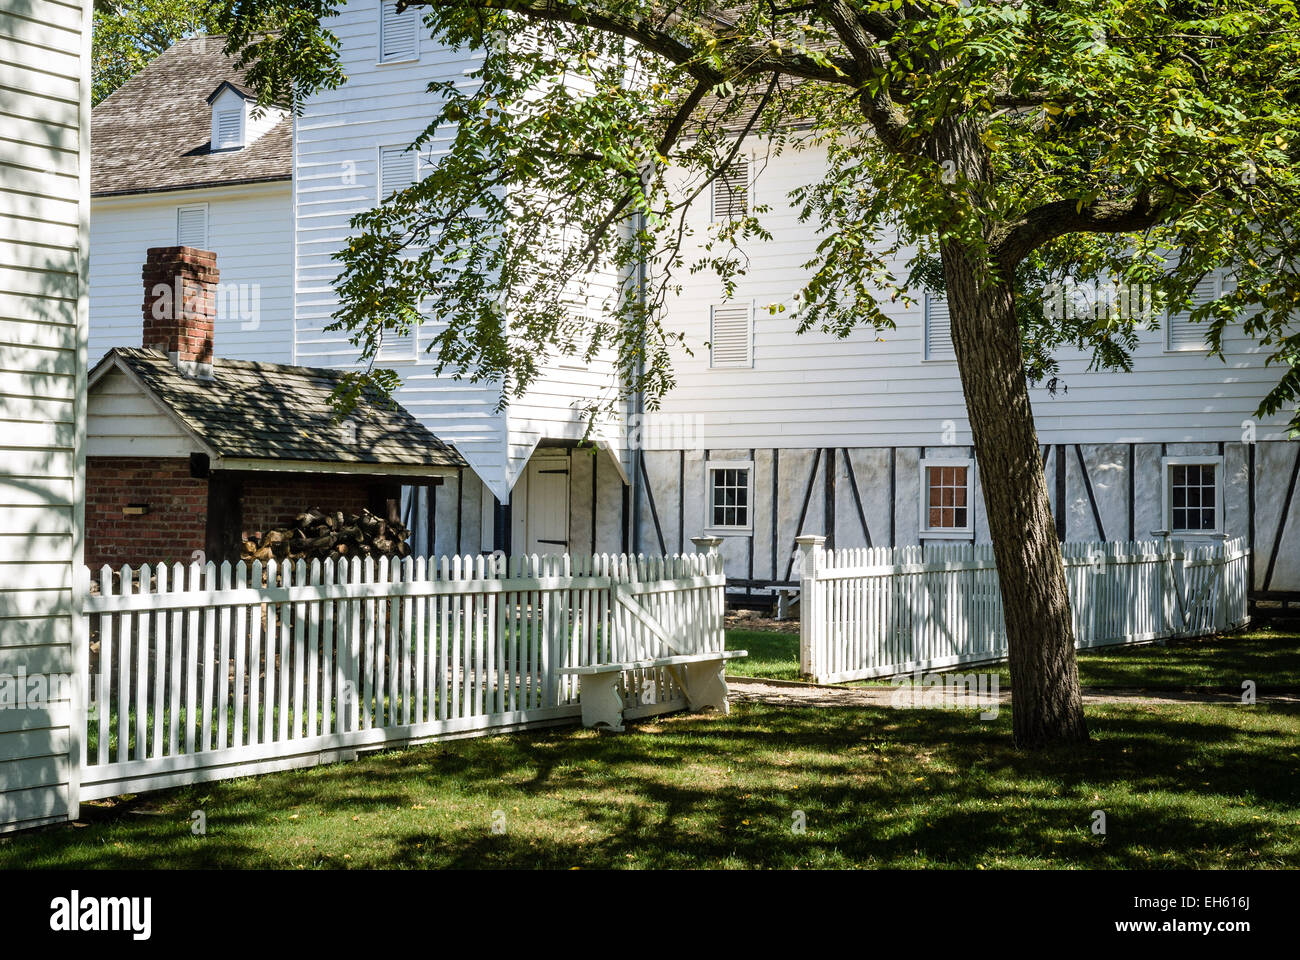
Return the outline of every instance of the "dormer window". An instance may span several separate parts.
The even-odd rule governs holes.
[[[239,150],[250,146],[287,116],[286,111],[277,107],[258,108],[252,92],[229,81],[224,81],[206,98],[211,110],[211,147],[212,152]]]

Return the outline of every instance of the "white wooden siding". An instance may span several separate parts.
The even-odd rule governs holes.
[[[173,191],[127,197],[100,198],[92,201],[91,238],[90,355],[94,363],[112,346],[140,347],[142,334],[142,269],[148,248],[177,244],[180,208],[207,205],[204,247],[216,253],[221,285],[231,284],[244,309],[258,303],[256,322],[241,315],[239,301],[233,301],[216,323],[214,345],[217,357],[287,363],[293,362],[292,301],[293,241],[288,182],[232,188]]]
[[[481,56],[436,45],[419,23],[419,58],[407,62],[381,63],[378,0],[349,3],[329,24],[340,40],[343,66],[349,80],[340,88],[313,96],[298,121],[295,143],[296,363],[346,368],[356,366],[357,352],[345,333],[324,331],[339,303],[333,285],[340,268],[333,255],[346,245],[351,216],[374,206],[393,184],[380,184],[381,148],[410,144],[424,130],[438,106],[426,86],[434,79],[468,82],[466,74],[477,68]],[[421,332],[418,359],[406,362],[384,358],[403,378],[398,400],[438,436],[455,444],[493,494],[504,501],[540,438],[580,438],[584,428],[577,402],[611,388],[608,363],[576,370],[573,361],[555,357],[529,395],[511,404],[508,413],[497,412],[497,386],[434,376],[432,357],[422,350],[437,330],[436,317]],[[420,164],[436,163],[448,140],[444,137],[421,151]]]
[[[972,442],[955,363],[924,363],[924,295],[914,290],[914,303],[893,305],[897,330],[859,329],[843,340],[816,331],[797,335],[792,301],[820,236],[813,225],[800,223],[786,196],[793,187],[812,182],[823,159],[818,150],[790,151],[758,162],[754,189],[773,210],[760,218],[775,238],[748,247],[749,273],[740,280],[733,302],[755,302],[753,369],[710,369],[709,360],[710,308],[721,301],[721,284],[707,270],[690,276],[681,270],[682,294],[669,301],[666,328],[685,332],[694,356],[676,355],[676,386],[662,405],[664,415],[700,416],[701,443],[705,448],[914,446],[938,442],[947,420],[955,424],[959,445]],[[1061,351],[1061,375],[1069,390],[1052,396],[1043,388],[1031,393],[1042,443],[1239,441],[1244,420],[1252,420],[1258,402],[1277,380],[1278,370],[1264,368],[1264,353],[1235,329],[1226,339],[1227,364],[1195,351],[1166,351],[1164,329],[1143,331],[1132,374],[1087,372],[1088,356],[1076,350]],[[691,226],[701,238],[711,229],[708,203],[693,210]],[[1258,427],[1258,439],[1284,439],[1282,414]],[[786,304],[785,312],[772,314],[769,304]],[[906,277],[906,266],[899,262],[894,274]]]
[[[158,457],[184,457],[193,452],[204,452],[203,448],[130,379],[117,369],[103,375],[91,390],[87,406],[87,456]]]
[[[86,199],[88,187],[89,4],[51,0],[22,0],[8,5],[0,30],[0,87],[4,87],[4,126],[0,138],[0,673],[69,674],[84,638],[73,613],[80,601],[73,587],[73,571],[80,562],[84,465]],[[0,830],[59,820],[76,813],[77,774],[68,754],[78,748],[77,733],[69,728],[70,702],[59,698],[44,709],[0,710]]]

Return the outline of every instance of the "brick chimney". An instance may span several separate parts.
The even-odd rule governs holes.
[[[215,253],[186,246],[149,248],[142,272],[144,291],[143,314],[143,347],[165,352],[184,375],[199,379],[212,379],[214,323],[219,273]]]

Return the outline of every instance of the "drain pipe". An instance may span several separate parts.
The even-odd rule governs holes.
[[[642,481],[644,474],[643,458],[644,436],[644,393],[639,387],[629,398],[629,424],[636,423],[636,442],[634,448],[629,450],[630,455],[632,498],[632,517],[631,552],[635,555],[641,552]],[[638,310],[643,315],[646,303],[647,266],[643,251],[637,262],[634,277]],[[638,355],[635,367],[635,374],[638,384],[644,373],[644,348]],[[645,223],[644,212],[638,212],[632,223],[638,236],[644,231]]]

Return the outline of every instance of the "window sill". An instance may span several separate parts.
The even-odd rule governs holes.
[[[924,539],[963,540],[969,540],[974,537],[974,533],[973,529],[960,530],[956,529],[950,530],[923,530],[919,532],[919,538]]]
[[[753,536],[753,527],[747,527],[743,528],[737,527],[729,527],[727,528],[705,528],[703,532],[703,536],[714,537],[728,537]]]

